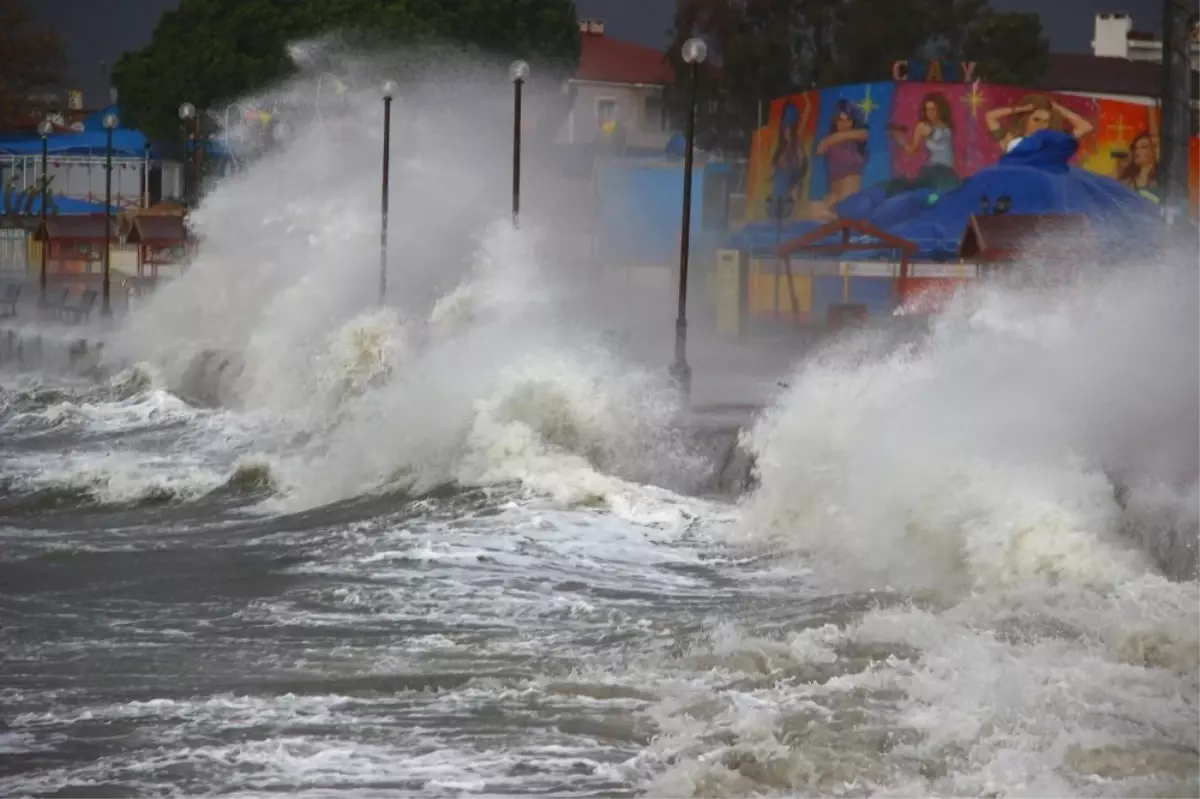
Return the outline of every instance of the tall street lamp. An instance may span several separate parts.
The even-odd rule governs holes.
[[[53,131],[53,125],[50,120],[44,119],[37,125],[37,130],[41,138],[41,161],[40,222],[44,229],[47,216],[48,192],[48,137]],[[44,303],[47,287],[47,269],[49,240],[43,230],[40,257],[40,277],[39,282],[41,299]]]
[[[680,248],[678,311],[676,323],[675,358],[670,373],[683,389],[685,396],[691,393],[691,370],[686,358],[687,330],[686,309],[690,235],[692,180],[697,92],[700,64],[706,59],[707,49],[705,42],[696,36],[683,43],[682,54],[684,62],[690,65],[690,86],[687,118]]]
[[[390,181],[389,177],[390,165],[390,127],[392,100],[398,86],[394,81],[388,80],[383,85],[384,115],[381,194],[380,262],[379,275],[379,304],[384,304],[387,287],[387,254]]]
[[[522,92],[523,85],[529,74],[530,70],[528,63],[522,60],[516,60],[510,65],[509,74],[514,86],[512,186],[512,215],[514,227],[518,224],[520,201],[520,172],[521,138]]]
[[[183,211],[186,215],[189,205],[189,183],[188,176],[190,161],[190,124],[196,117],[196,109],[194,105],[188,102],[184,102],[179,106],[178,115],[181,122],[183,145],[183,158],[181,163],[182,175],[181,198]]]
[[[111,265],[111,235],[112,221],[111,204],[112,182],[112,146],[113,132],[119,123],[118,117],[112,113],[108,113],[103,118],[102,122],[106,132],[105,189],[105,236],[103,270],[102,297],[102,316],[111,316],[111,283],[110,279]]]

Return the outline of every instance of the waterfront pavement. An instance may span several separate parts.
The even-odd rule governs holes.
[[[811,346],[811,339],[793,330],[776,333],[723,337],[698,325],[696,330],[689,332],[686,354],[692,375],[689,403],[691,420],[697,425],[722,427],[743,426],[784,389],[780,383],[788,379]],[[669,322],[656,329],[640,326],[627,332],[621,349],[632,361],[648,368],[669,369],[674,360],[674,328]]]

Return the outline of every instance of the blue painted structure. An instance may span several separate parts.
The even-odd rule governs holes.
[[[682,163],[673,159],[639,159],[607,163],[600,167],[599,188],[601,198],[600,243],[601,257],[609,262],[649,265],[672,265],[678,262],[684,175]],[[691,226],[691,256],[694,262],[711,261],[726,238],[725,219],[718,226],[712,223],[711,215],[706,229],[705,208],[715,201],[723,208],[727,198],[723,189],[720,197],[705,196],[706,187],[725,183],[710,184],[709,177],[732,172],[729,164],[717,162],[693,167]]]

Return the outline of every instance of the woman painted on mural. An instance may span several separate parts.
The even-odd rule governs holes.
[[[1157,126],[1157,116],[1152,111],[1149,115],[1149,130],[1140,132],[1129,144],[1128,150],[1117,163],[1116,178],[1132,190],[1157,203],[1161,202],[1161,190],[1158,184],[1157,170],[1160,160],[1160,141]]]
[[[1063,132],[1066,125],[1070,125],[1070,134],[1077,140],[1081,140],[1095,129],[1092,123],[1044,94],[1026,95],[1016,106],[995,108],[987,112],[985,120],[993,139],[998,142],[1005,153],[1009,152],[1026,137],[1041,130],[1051,129]]]
[[[808,170],[808,160],[802,146],[801,135],[807,124],[810,112],[810,103],[805,96],[803,113],[799,111],[793,103],[787,102],[782,108],[777,138],[771,160],[771,198],[768,203],[782,203],[778,211],[783,216],[789,216]],[[768,205],[768,215],[773,216],[772,206]]]
[[[1161,201],[1161,191],[1158,185],[1157,174],[1159,159],[1157,137],[1144,130],[1130,142],[1127,159],[1119,168],[1117,179],[1134,191],[1157,203]]]
[[[921,117],[914,127],[910,138],[906,138],[907,128],[897,125],[891,127],[896,142],[908,155],[915,155],[923,148],[926,153],[926,159],[915,181],[894,181],[894,183],[904,183],[904,189],[929,188],[942,192],[952,189],[960,183],[954,147],[954,126],[951,106],[944,94],[936,91],[925,94],[921,106]]]
[[[829,180],[829,191],[821,200],[811,204],[808,215],[812,218],[829,220],[836,219],[835,206],[843,200],[860,191],[862,187],[862,175],[868,160],[868,131],[865,118],[857,105],[845,98],[840,98],[835,108],[829,133],[821,139],[816,148],[816,155],[825,157]]]

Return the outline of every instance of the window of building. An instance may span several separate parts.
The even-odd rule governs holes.
[[[616,119],[617,115],[617,101],[613,98],[599,98],[596,102],[596,113],[598,122],[602,123],[607,121]]]
[[[645,132],[662,132],[668,130],[666,105],[661,95],[651,95],[644,98],[641,126]]]

